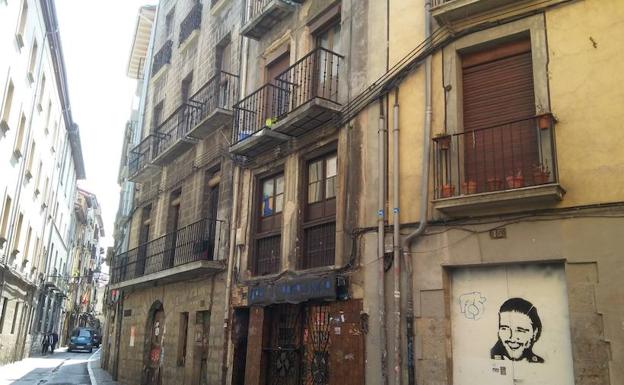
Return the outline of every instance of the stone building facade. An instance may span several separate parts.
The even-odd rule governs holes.
[[[70,289],[68,285],[74,234],[74,204],[77,180],[85,177],[78,126],[73,121],[68,97],[64,63],[53,1],[24,0],[0,3],[0,71],[3,75],[0,81],[0,168],[0,196],[2,200],[0,211],[0,364],[14,361],[41,350],[41,332],[57,331],[60,335],[63,328],[64,297],[68,295]]]

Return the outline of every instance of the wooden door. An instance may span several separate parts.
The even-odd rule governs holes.
[[[267,83],[271,83],[277,87],[270,87],[266,90],[263,116],[265,121],[270,118],[276,118],[287,112],[288,102],[288,90],[282,82],[275,80],[279,75],[288,69],[290,62],[290,54],[288,50],[266,66],[266,75]]]
[[[143,385],[161,385],[161,367],[162,336],[164,329],[164,312],[161,308],[154,313],[153,319],[149,331],[149,340],[148,363],[146,366],[146,373],[144,377]]]

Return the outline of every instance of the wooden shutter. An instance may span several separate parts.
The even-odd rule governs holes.
[[[530,41],[525,40],[462,56],[464,140],[464,172],[465,180],[475,181],[479,191],[492,190],[487,185],[487,180],[496,179],[500,180],[500,188],[505,188],[505,177],[521,172],[525,176],[531,175],[532,167],[538,160],[538,153],[536,129],[532,118],[535,114],[535,104]]]

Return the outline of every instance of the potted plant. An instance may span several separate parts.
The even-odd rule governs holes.
[[[465,194],[475,194],[477,191],[477,185],[476,181],[472,180],[468,180],[462,183],[462,192]]]
[[[438,144],[438,148],[441,150],[447,150],[450,148],[451,140],[451,135],[443,133],[440,133],[435,136],[434,141]]]
[[[521,170],[518,170],[515,174],[507,176],[506,178],[507,186],[509,189],[513,189],[520,188],[524,186],[524,178]]]
[[[444,198],[448,198],[453,196],[455,191],[455,186],[450,184],[443,184],[441,187],[441,196]]]
[[[550,178],[550,171],[547,164],[540,163],[533,166],[533,180],[535,185],[548,183]]]
[[[502,188],[502,180],[497,177],[488,177],[486,181],[486,186],[488,191],[494,191],[501,190]]]
[[[554,121],[552,114],[550,113],[544,113],[539,115],[538,114],[537,119],[538,127],[542,130],[548,129],[552,127],[553,119]]]

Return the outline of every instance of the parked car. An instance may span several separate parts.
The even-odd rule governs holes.
[[[96,329],[92,328],[88,328],[92,333],[92,343],[95,348],[99,348],[101,343],[101,336],[100,332]]]
[[[93,347],[93,331],[86,328],[77,328],[72,331],[68,348],[68,352],[77,351],[87,351],[91,354]]]

